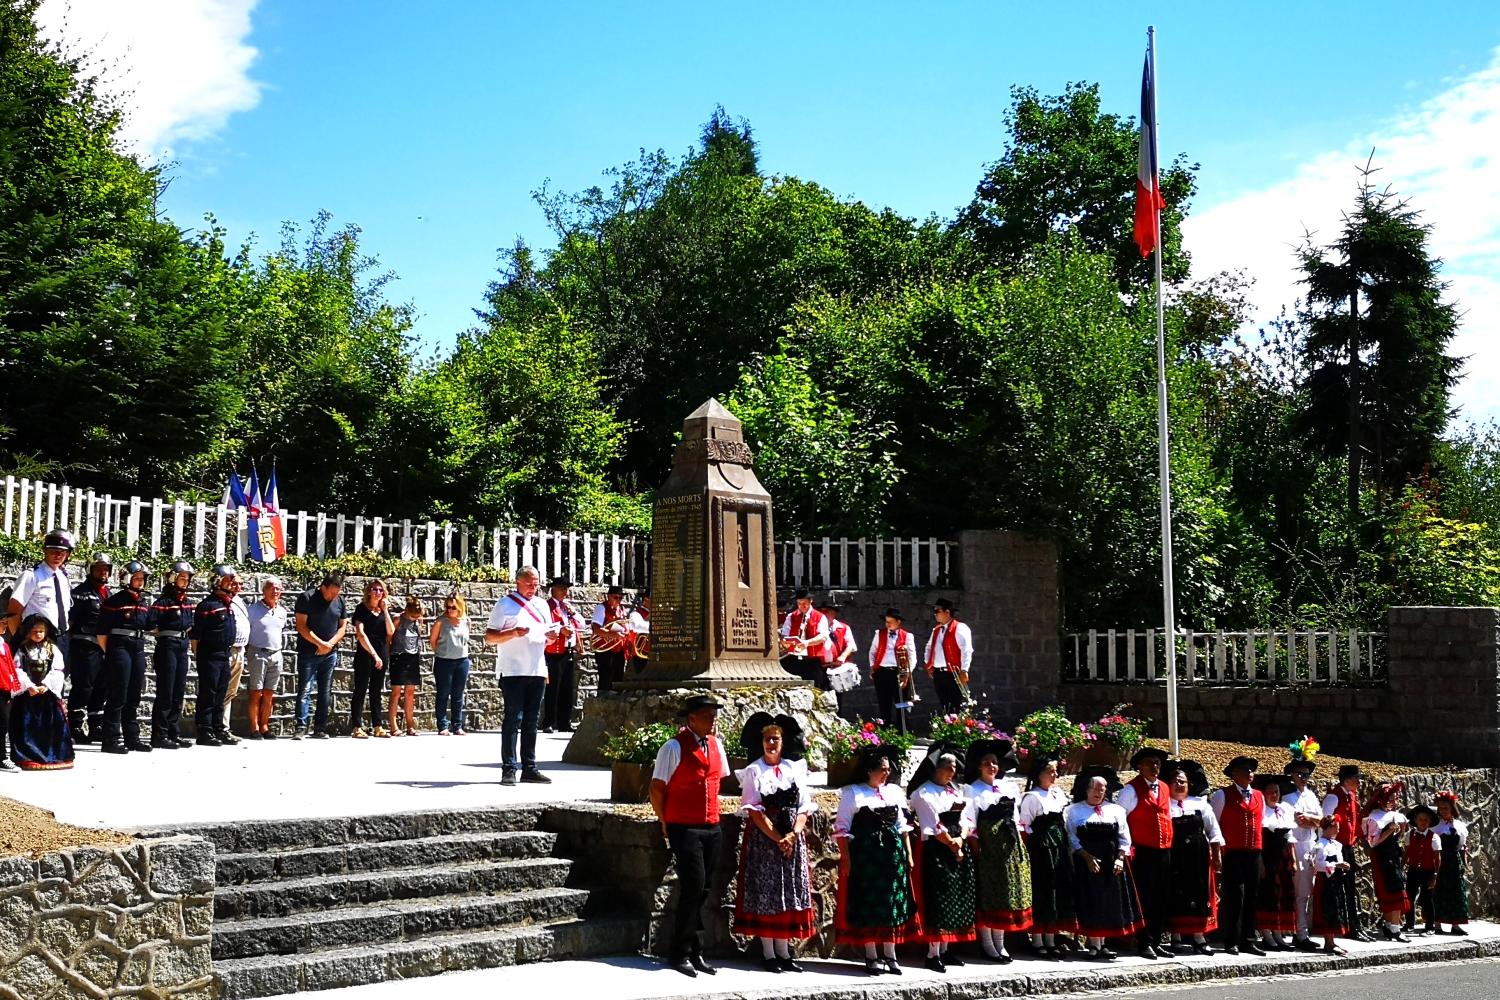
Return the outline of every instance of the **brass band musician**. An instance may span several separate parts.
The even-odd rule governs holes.
[[[813,607],[810,592],[806,588],[795,591],[795,608],[782,623],[781,632],[782,666],[789,672],[805,680],[811,681],[820,690],[831,689],[823,659],[823,648],[829,637],[827,618]]]
[[[650,621],[651,597],[649,589],[643,589],[638,592],[636,606],[630,613],[627,620],[628,639],[626,665],[634,672],[640,672],[646,668],[650,657]]]
[[[911,672],[917,661],[917,653],[913,635],[902,627],[903,617],[896,608],[888,608],[884,613],[884,627],[876,631],[870,643],[870,659],[871,677],[876,690],[881,720],[905,730],[906,712],[915,700],[915,688]]]
[[[622,608],[624,592],[619,585],[611,585],[608,589],[604,601],[595,608],[591,622],[591,643],[598,672],[597,690],[599,694],[607,693],[623,678],[627,647],[630,640],[628,613]]]
[[[926,671],[933,681],[944,713],[959,713],[970,700],[968,693],[969,669],[973,655],[972,633],[969,626],[954,617],[955,607],[947,598],[939,598],[934,602],[933,613],[935,624],[925,650],[924,664]]]

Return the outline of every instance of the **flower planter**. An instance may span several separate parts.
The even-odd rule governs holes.
[[[649,801],[651,780],[654,765],[622,762],[617,761],[611,765],[611,786],[610,797],[612,801],[636,803]]]
[[[719,789],[720,795],[728,795],[737,796],[742,793],[742,787],[738,777],[738,772],[748,767],[750,762],[747,758],[729,757],[730,773],[721,778]]]
[[[858,759],[854,758],[835,763],[830,761],[827,768],[827,785],[831,788],[838,788],[850,783],[858,777],[857,771]]]
[[[1128,768],[1130,759],[1133,751],[1128,752],[1118,749],[1112,744],[1104,740],[1099,740],[1089,746],[1082,756],[1081,766],[1107,766],[1119,771]]]
[[[1082,748],[1072,748],[1063,753],[1059,753],[1061,772],[1067,774],[1076,774],[1084,766],[1086,750]],[[1024,775],[1029,773],[1031,766],[1031,754],[1029,749],[1021,749],[1017,748],[1017,755],[1020,766],[1018,773]]]

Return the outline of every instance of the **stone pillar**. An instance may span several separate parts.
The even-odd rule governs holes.
[[[1407,723],[1392,734],[1391,760],[1434,760],[1465,767],[1500,768],[1500,610],[1489,608],[1424,607],[1393,607],[1387,611],[1387,667],[1392,704]]]

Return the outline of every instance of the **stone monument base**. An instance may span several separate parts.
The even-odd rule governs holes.
[[[685,688],[665,690],[632,690],[612,692],[585,700],[581,719],[563,755],[563,762],[594,766],[609,766],[600,751],[609,733],[659,722],[680,723],[679,709],[687,698],[703,690]],[[792,686],[742,687],[715,693],[724,706],[717,719],[720,734],[738,734],[748,716],[758,711],[792,716],[800,723],[808,743],[808,763],[819,770],[824,766],[824,754],[816,739],[840,722],[834,693],[818,691],[807,683]],[[760,748],[747,748],[757,758]]]

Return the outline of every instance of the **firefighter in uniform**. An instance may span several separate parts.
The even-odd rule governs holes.
[[[194,607],[186,594],[193,575],[193,566],[184,560],[172,564],[165,586],[152,605],[152,620],[156,629],[152,663],[156,680],[152,719],[151,747],[172,750],[192,745],[181,734],[180,725],[189,665],[188,634],[194,622]]]
[[[109,581],[113,566],[111,556],[103,552],[95,554],[89,564],[86,578],[72,589],[72,609],[69,623],[70,639],[66,659],[71,686],[68,699],[69,725],[74,745],[86,745],[101,740],[106,689],[101,679],[105,651],[96,640],[96,629],[102,604],[110,595]]]
[[[194,609],[190,638],[198,677],[195,720],[197,745],[213,747],[231,745],[220,737],[225,728],[223,702],[230,666],[230,652],[236,637],[236,621],[232,606],[234,595],[233,583],[238,579],[234,567],[220,563],[213,568],[213,590]]]
[[[122,587],[103,600],[95,629],[99,643],[105,652],[101,679],[106,691],[101,748],[104,753],[151,752],[150,744],[141,740],[138,714],[145,683],[146,663],[143,638],[151,623],[151,606],[144,594],[147,572],[145,565],[137,560],[130,560],[121,573]]]

